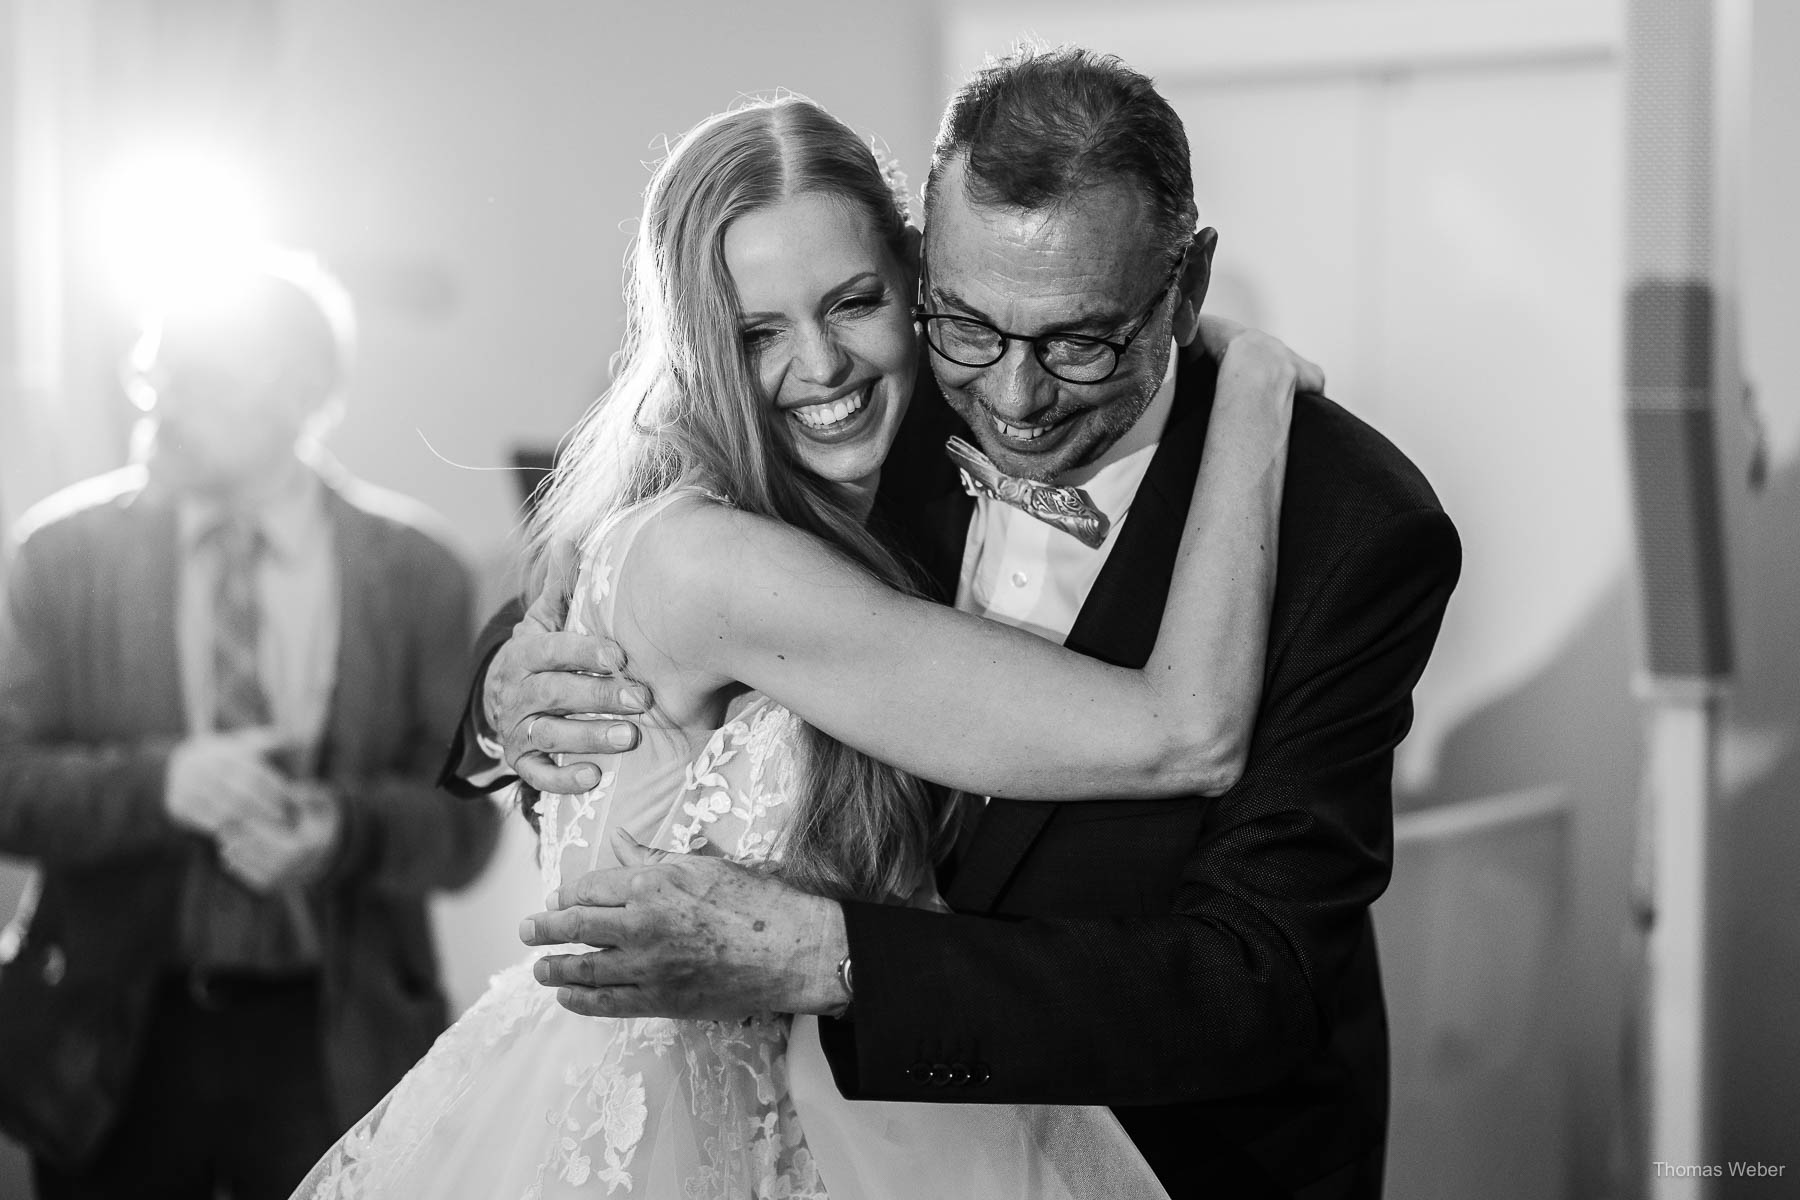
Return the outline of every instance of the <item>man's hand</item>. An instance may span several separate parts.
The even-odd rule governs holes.
[[[624,866],[591,872],[559,889],[548,901],[552,910],[529,917],[521,924],[521,939],[531,945],[585,944],[595,948],[587,953],[548,955],[535,965],[537,980],[558,989],[558,1001],[571,1011],[586,1015],[736,1019],[761,1011],[825,1013],[839,1010],[846,1001],[835,968],[848,949],[842,909],[836,902],[802,892],[773,877],[719,858],[649,850],[618,830],[613,842]]]
[[[337,797],[321,784],[309,782],[288,783],[286,801],[291,819],[273,822],[253,818],[222,827],[217,834],[220,861],[227,871],[251,890],[264,894],[309,883],[323,874],[341,832],[342,814]]]
[[[626,676],[624,651],[608,639],[562,631],[567,605],[566,581],[573,573],[553,566],[545,587],[490,662],[483,683],[482,715],[503,747],[504,760],[525,783],[544,792],[571,794],[588,790],[598,783],[599,769],[589,762],[558,767],[552,754],[611,754],[632,748],[639,738],[636,726],[624,720],[590,719],[597,714],[616,715],[646,712],[652,703],[648,687]]]
[[[179,743],[170,754],[165,778],[164,805],[172,820],[188,829],[210,835],[226,825],[251,820],[280,824],[285,822],[284,793],[289,784],[267,761],[265,756],[279,745],[279,737],[272,729],[257,728],[218,734],[195,735]]]

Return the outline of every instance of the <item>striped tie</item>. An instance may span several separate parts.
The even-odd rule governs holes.
[[[283,973],[317,960],[317,932],[303,897],[293,890],[261,897],[227,876],[209,852],[193,861],[184,894],[183,935],[191,965]],[[257,582],[268,543],[256,523],[239,518],[225,520],[211,534],[219,562],[212,617],[213,714],[215,731],[225,732],[272,725],[272,709],[260,675],[261,615]]]
[[[218,528],[219,574],[213,614],[214,725],[219,732],[269,725],[271,718],[270,704],[261,684],[259,660],[260,616],[257,594],[257,575],[266,544],[260,529],[252,523],[239,519],[227,521]]]

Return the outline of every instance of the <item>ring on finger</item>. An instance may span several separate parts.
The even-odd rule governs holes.
[[[546,715],[542,713],[535,713],[526,722],[524,730],[524,738],[528,744],[535,745],[533,734],[535,724]]]

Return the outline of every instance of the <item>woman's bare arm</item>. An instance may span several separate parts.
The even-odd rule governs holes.
[[[1221,793],[1240,775],[1258,701],[1276,561],[1276,535],[1296,366],[1283,346],[1251,334],[1225,353],[1200,472],[1155,650],[1141,671],[1110,666],[1027,633],[891,590],[817,540],[779,522],[690,499],[671,505],[637,541],[627,577],[632,594],[656,599],[631,606],[641,633],[694,681],[741,682],[770,695],[825,732],[901,769],[971,792],[1045,799]]]

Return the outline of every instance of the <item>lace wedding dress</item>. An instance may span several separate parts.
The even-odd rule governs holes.
[[[538,951],[495,977],[484,995],[440,1038],[413,1070],[316,1165],[294,1200],[652,1197],[658,1200],[911,1200],[924,1197],[1160,1197],[1164,1194],[1110,1112],[1103,1108],[850,1102],[838,1095],[811,1019],[764,1013],[737,1022],[579,1016],[563,1009],[531,973]],[[781,836],[799,778],[800,721],[783,706],[755,693],[735,703],[721,728],[685,729],[654,711],[641,720],[640,747],[605,763],[599,785],[581,796],[544,795],[537,803],[540,862],[546,891],[595,868],[614,865],[608,835],[621,826],[645,844],[680,852],[717,854],[752,865],[779,862]],[[672,496],[616,519],[587,546],[569,626],[583,632],[611,626],[620,573],[632,542]]]

